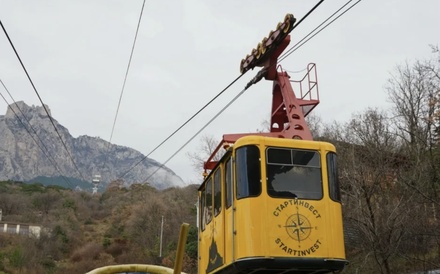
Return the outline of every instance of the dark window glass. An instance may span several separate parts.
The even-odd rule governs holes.
[[[320,157],[319,153],[315,151],[293,149],[267,148],[267,160],[266,170],[268,194],[273,197],[280,198],[291,198],[293,197],[305,199],[322,199],[322,180],[320,164]],[[290,156],[291,162],[286,161]]]
[[[320,163],[320,157],[319,153],[315,151],[297,150],[291,150],[293,161],[293,165],[297,165],[311,167],[315,167],[319,168],[321,166]]]
[[[200,223],[202,231],[205,230],[206,218],[206,199],[205,194],[206,196],[205,190],[204,188],[201,192],[200,203],[200,208],[199,206],[200,213],[199,211],[200,217]]]
[[[337,169],[337,157],[335,153],[331,152],[327,154],[327,167],[328,173],[329,191],[330,197],[332,200],[340,202],[341,201],[339,183],[339,179]]]
[[[215,171],[214,176],[214,215],[216,216],[220,213],[221,209],[221,185],[221,169],[219,168]]]
[[[267,158],[268,159],[267,162],[271,164],[283,164],[292,165],[292,154],[290,150],[273,148],[270,148],[271,152],[272,153],[268,153]]]
[[[252,145],[238,148],[236,152],[236,181],[237,185],[236,190],[237,199],[253,196],[258,196],[261,192],[261,178],[260,159],[260,155],[258,147]]]
[[[229,158],[226,163],[225,168],[225,173],[226,191],[225,195],[226,203],[226,208],[229,208],[232,204],[232,162],[231,158]]]
[[[212,197],[212,177],[207,181],[206,182],[206,203],[205,207],[206,217],[206,224],[208,224],[211,222],[212,218],[212,208],[213,204]]]

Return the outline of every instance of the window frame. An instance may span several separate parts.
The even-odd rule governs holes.
[[[227,209],[231,207],[232,206],[233,198],[233,161],[232,157],[228,157],[228,158],[225,162],[225,167],[223,172],[225,180],[224,179],[225,191],[225,208]]]
[[[303,148],[287,147],[267,146],[265,150],[265,155],[266,159],[265,163],[267,195],[273,198],[295,198],[307,200],[322,200],[324,197],[323,174],[322,155],[318,149],[307,149]],[[317,186],[315,189],[319,191],[313,191],[320,195],[315,197],[311,196],[303,195],[303,197],[298,197],[297,193],[313,193],[310,191],[300,191],[305,189],[303,188],[305,187],[296,189],[296,193],[293,191],[287,190],[285,191],[281,190],[281,195],[274,195],[275,192],[271,193],[270,189],[274,188],[269,184],[269,166],[279,166],[296,167],[308,170],[316,169],[319,170],[319,190]],[[318,165],[314,164],[309,165],[299,164],[295,161],[294,156],[295,151],[313,152],[315,156],[318,155]],[[290,163],[274,162],[269,162],[269,150],[290,150]],[[314,155],[311,159],[313,159]]]
[[[205,193],[205,187],[204,185],[202,190],[200,190],[200,206],[199,204],[200,211],[200,215],[199,219],[201,230],[204,231],[206,227],[206,225],[205,220],[206,222],[205,209],[206,200]]]
[[[205,223],[206,225],[210,224],[214,217],[213,216],[213,179],[212,177],[208,177],[210,178],[206,181],[205,185],[206,201],[205,199],[206,216]],[[208,204],[208,197],[211,196],[210,201],[210,207]]]
[[[339,178],[338,169],[337,158],[338,158],[336,153],[331,151],[326,154],[326,158],[327,174],[328,183],[329,195],[330,199],[336,202],[341,203],[342,197],[341,199],[340,186],[340,182]],[[334,158],[329,160],[329,156]],[[330,163],[332,163],[331,167]]]
[[[262,191],[262,179],[261,152],[260,148],[254,144],[242,146],[236,149],[235,154],[234,170],[235,186],[235,196],[237,200],[248,198],[257,197],[261,195]],[[249,149],[250,148],[255,148],[258,153],[258,172],[254,173],[258,175],[259,179],[256,185],[252,185],[259,191],[255,192],[252,192],[249,181],[249,172],[250,166],[246,163],[246,187],[247,185],[246,193],[240,196],[240,191],[239,184],[241,181],[239,177],[241,174],[242,169],[239,169],[242,160],[239,156],[239,152],[245,149]],[[246,161],[248,158],[248,153],[246,153]],[[252,165],[256,165],[255,161]]]
[[[222,182],[221,169],[219,166],[214,172],[212,176],[213,184],[213,205],[214,217],[218,216],[221,213],[222,209],[222,186],[221,188]],[[216,195],[218,194],[219,196]]]

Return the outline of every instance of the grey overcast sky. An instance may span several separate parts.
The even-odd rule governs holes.
[[[128,78],[121,104],[112,143],[133,148],[146,154],[238,76],[240,60],[290,12],[299,19],[318,1],[304,0],[221,0],[183,0],[153,1],[147,0]],[[35,84],[44,102],[50,107],[53,117],[66,127],[75,138],[81,135],[97,136],[109,140],[116,110],[142,4],[142,0],[41,0],[37,1],[13,0],[0,0],[0,17]],[[303,70],[310,61],[317,64],[321,104],[314,111],[327,122],[348,120],[352,114],[370,107],[387,108],[388,104],[384,85],[397,64],[431,57],[430,44],[439,45],[439,22],[440,0],[364,0],[281,63],[285,70],[296,71]],[[271,83],[264,80],[251,88],[202,133],[219,138],[226,133],[252,132],[261,127],[261,122],[269,116],[271,104]],[[0,77],[17,101],[22,100],[29,105],[41,105],[3,32],[0,32]],[[150,157],[160,162],[165,161],[232,98],[236,95],[255,74],[255,69],[244,76],[204,112]],[[292,45],[344,4],[347,0],[327,0],[292,33]],[[188,182],[199,183],[200,173],[195,173],[185,153],[198,147],[197,138],[166,165]],[[5,115],[6,103],[0,99],[0,114]],[[0,93],[8,95],[1,86]],[[291,74],[293,79],[302,74]]]

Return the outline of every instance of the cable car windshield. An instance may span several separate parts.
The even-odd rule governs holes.
[[[267,161],[266,166],[267,187],[269,196],[277,198],[291,198],[318,199],[322,199],[322,183],[320,159],[320,154],[316,151],[281,148],[268,148],[266,151],[266,157]]]

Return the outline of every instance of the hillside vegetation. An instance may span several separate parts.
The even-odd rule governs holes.
[[[83,273],[104,265],[130,263],[157,264],[173,267],[180,225],[185,222],[191,225],[184,268],[188,273],[195,273],[197,250],[197,239],[195,227],[196,213],[195,203],[197,199],[196,185],[180,189],[175,188],[159,191],[147,185],[134,184],[128,189],[114,185],[108,188],[106,192],[95,196],[85,192],[76,192],[59,187],[36,184],[27,184],[10,182],[0,182],[0,207],[3,211],[3,222],[27,223],[44,227],[40,239],[29,237],[0,233],[0,273]],[[160,233],[162,216],[164,216],[162,257],[159,257],[160,248]]]

